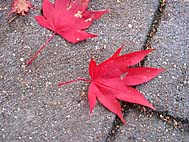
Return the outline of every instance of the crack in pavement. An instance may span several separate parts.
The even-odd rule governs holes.
[[[130,112],[129,109],[132,109],[139,113],[143,113],[146,117],[154,117],[165,122],[176,129],[180,130],[180,131],[189,133],[189,120],[187,118],[175,117],[169,114],[168,111],[154,111],[150,109],[143,106],[141,106],[129,103],[122,102],[123,114],[125,118]],[[106,139],[106,142],[110,142],[116,139],[116,135],[119,131],[120,126],[124,125],[123,124],[120,120],[119,117],[116,116],[116,117],[112,125],[111,132],[110,130]]]
[[[143,48],[145,50],[151,48],[151,42],[153,37],[157,31],[157,29],[161,20],[161,17],[164,11],[166,4],[167,3],[163,0],[163,1],[160,0],[159,5],[155,12],[150,29],[147,35],[147,37],[144,43]],[[106,142],[109,142],[115,139],[116,133],[118,132],[118,128],[122,125],[123,125],[122,123],[116,115],[116,117],[114,121],[113,121],[111,130],[109,132],[107,137],[106,138]],[[129,103],[122,102],[122,109],[123,107],[124,116],[128,113],[125,111],[124,110],[127,110],[133,106]],[[146,58],[138,65],[140,66],[144,66],[144,65]]]
[[[113,121],[111,130],[109,132],[107,137],[106,138],[106,142],[110,142],[115,139],[117,132],[118,134],[119,127],[123,125],[123,124],[119,118],[120,117],[116,116],[114,121]],[[125,117],[127,113],[130,113],[124,110],[127,110],[132,107],[133,107],[133,104],[124,102],[121,102],[122,109],[124,118]]]
[[[164,12],[166,5],[167,0],[160,0],[159,3],[159,5],[155,13],[154,18],[151,25],[150,29],[148,33],[146,41],[144,42],[143,49],[146,50],[152,48],[151,46],[152,40],[158,29],[159,25],[161,22],[161,18],[164,13]],[[182,129],[182,128],[188,132],[189,132],[189,122],[188,118],[175,117],[169,114],[168,111],[152,111],[152,113],[160,119],[165,121],[169,124],[175,127],[176,128]],[[140,66],[144,66],[145,60],[146,62],[146,57],[140,64]]]
[[[183,118],[171,116],[168,112],[169,111],[154,111],[150,109],[143,106],[141,106],[129,103],[122,102],[122,105],[124,117],[126,117],[128,113],[131,113],[127,110],[132,109],[138,112],[139,113],[143,113],[145,116],[150,117],[154,117],[163,121],[164,121],[171,126],[184,132],[189,132],[189,120],[187,118]],[[116,135],[119,131],[120,126],[124,125],[123,124],[120,120],[119,117],[116,116],[116,117],[112,125],[112,128],[108,135],[106,139],[106,142],[110,142],[115,139]]]
[[[180,129],[182,131],[187,131],[185,132],[189,133],[189,120],[187,118],[175,117],[169,114],[168,111],[152,111],[153,115],[154,116],[155,116],[160,119],[164,121],[170,125],[177,129]]]
[[[161,21],[161,18],[164,12],[166,5],[166,0],[159,0],[159,5],[155,12],[154,17],[152,21],[152,23],[150,27],[150,29],[147,35],[147,37],[143,45],[143,49],[145,50],[153,48],[151,46],[152,40],[158,29],[159,25]],[[146,58],[142,61],[141,60],[140,66],[144,66],[144,65]]]
[[[169,114],[168,111],[154,111],[149,109],[142,106],[138,106],[143,113],[147,115],[145,116],[151,117],[155,117],[163,121],[177,129],[189,133],[189,121],[187,118],[175,117]],[[155,12],[153,20],[149,31],[147,35],[147,37],[144,43],[143,48],[145,50],[152,48],[151,46],[152,40],[158,29],[159,25],[161,21],[161,18],[164,13],[164,12],[166,5],[166,0],[160,0],[159,3],[159,5]],[[112,127],[108,134],[106,138],[106,142],[109,142],[115,139],[117,132],[118,134],[119,128],[122,124],[123,125],[119,118],[116,115],[116,117],[112,124]],[[124,116],[125,117],[129,112],[125,111],[132,108],[136,110],[138,108],[134,105],[129,103],[121,102],[123,110]],[[146,58],[138,65],[140,66],[144,66],[145,62],[147,58]]]
[[[161,21],[161,18],[164,12],[166,5],[166,1],[162,2],[160,2],[158,7],[155,12],[154,17],[152,21],[152,24],[151,24],[149,32],[148,32],[146,41],[144,42],[143,49],[146,49],[144,50],[151,48],[151,42],[153,37],[156,33],[158,29],[159,25]]]

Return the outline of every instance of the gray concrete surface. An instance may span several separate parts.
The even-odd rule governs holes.
[[[0,24],[0,80],[1,78],[0,87],[0,142],[14,142],[21,141],[25,142],[30,141],[35,142],[39,141],[41,142],[45,141],[84,142],[104,141],[111,126],[115,116],[98,104],[95,109],[90,119],[88,115],[89,110],[86,96],[81,92],[86,91],[88,84],[79,82],[67,85],[59,89],[56,85],[61,81],[65,81],[79,77],[88,77],[87,69],[89,60],[93,55],[98,62],[100,62],[107,58],[123,43],[127,46],[126,51],[133,51],[141,49],[151,24],[153,15],[158,4],[157,0],[149,1],[144,0],[124,1],[109,0],[103,1],[92,1],[89,6],[93,9],[111,9],[111,13],[103,17],[101,20],[94,22],[94,24],[88,31],[100,34],[97,38],[88,40],[75,45],[65,42],[60,36],[56,36],[30,67],[25,68],[24,64],[45,41],[51,32],[39,26],[34,19],[34,15],[40,14],[40,8],[32,10],[26,17],[17,17],[11,24],[7,24],[7,14],[10,9],[10,0],[7,3],[7,10],[1,11]],[[33,5],[40,7],[41,3],[40,0],[32,0]]]
[[[189,135],[185,132],[183,132],[171,126],[159,119],[149,115],[149,116],[146,115],[138,111],[133,109],[129,109],[128,112],[128,114],[126,116],[127,121],[127,125],[120,128],[118,133],[116,136],[115,142],[188,142],[189,138]]]
[[[157,50],[151,54],[146,62],[146,66],[153,66],[158,67],[156,66],[162,67],[166,69],[165,73],[163,73],[157,78],[150,82],[145,85],[141,85],[141,90],[147,94],[148,98],[150,98],[157,109],[161,111],[167,111],[175,117],[189,118],[189,87],[189,79],[188,81],[189,73],[189,15],[189,2],[179,1],[172,1],[168,2],[157,33],[153,40],[152,47],[156,48]]]
[[[162,67],[166,69],[166,71],[148,83],[145,84],[138,87],[147,97],[151,101],[158,111],[168,111],[168,113],[174,117],[189,118],[189,90],[188,92],[189,85],[188,79],[189,71],[188,67],[189,63],[189,17],[188,18],[189,10],[189,3],[182,1],[169,1],[166,6],[165,12],[163,15],[158,31],[153,39],[152,47],[158,49],[148,56],[148,60],[144,61],[146,66]],[[126,116],[127,124],[126,126],[121,126],[119,133],[116,136],[116,142],[178,142],[189,142],[189,133],[180,129],[176,129],[165,122],[155,117],[149,117],[144,114],[137,111],[131,109]]]

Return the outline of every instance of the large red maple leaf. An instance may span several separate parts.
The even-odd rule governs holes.
[[[49,38],[43,46],[39,48],[39,49],[27,64],[31,64],[32,62],[43,48],[45,47],[55,34],[58,34],[68,41],[72,43],[76,43],[84,40],[90,38],[96,37],[98,35],[88,33],[84,30],[86,29],[91,25],[93,21],[99,19],[100,17],[108,12],[108,10],[92,11],[87,10],[89,0],[56,0],[54,4],[48,1],[50,0],[44,0],[42,6],[43,16],[35,16],[35,18],[40,25],[44,27],[53,31],[53,35]]]
[[[95,106],[97,100],[102,104],[108,109],[114,113],[121,119],[124,124],[125,122],[121,112],[121,107],[118,100],[120,100],[128,102],[142,105],[150,108],[155,109],[152,104],[148,102],[145,98],[139,91],[132,87],[146,82],[152,79],[157,75],[163,71],[163,68],[137,67],[130,67],[135,65],[141,61],[149,53],[153,51],[153,49],[149,50],[139,51],[123,55],[119,55],[122,48],[119,48],[110,58],[103,62],[98,65],[92,58],[89,65],[89,74],[91,78],[89,81],[83,78],[80,78],[66,82],[59,83],[58,86],[61,86],[65,84],[79,80],[90,82],[90,85],[88,89],[88,100],[90,107],[90,113],[92,112]]]

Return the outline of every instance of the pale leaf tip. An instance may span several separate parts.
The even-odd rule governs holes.
[[[111,11],[111,9],[103,10],[107,13],[110,13]]]
[[[123,117],[121,120],[124,125],[126,125],[126,121]]]
[[[157,49],[153,48],[148,49],[146,50],[150,52],[148,53],[155,51]]]
[[[156,109],[150,102],[149,105],[147,107],[153,110],[157,110]]]
[[[90,118],[92,114],[92,111],[90,109],[89,116]]]
[[[158,74],[163,73],[161,72],[165,72],[165,69],[161,68],[157,68],[158,72]]]

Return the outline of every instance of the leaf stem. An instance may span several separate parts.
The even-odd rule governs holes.
[[[33,58],[29,58],[31,59],[25,64],[29,65],[33,62],[38,55],[47,45],[54,37],[56,33],[54,31],[53,34],[50,36],[49,37],[45,42],[35,53],[32,57]]]
[[[72,83],[73,82],[80,81],[91,82],[91,80],[88,80],[84,78],[79,78],[81,77],[78,78],[74,80],[70,80],[70,81],[58,83],[58,87],[60,87],[66,84]]]

